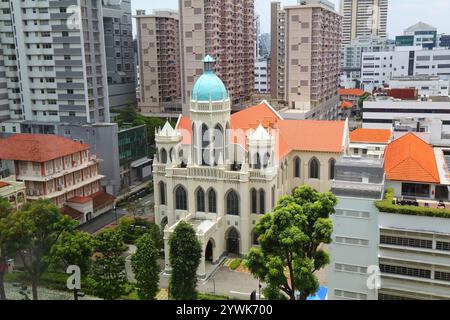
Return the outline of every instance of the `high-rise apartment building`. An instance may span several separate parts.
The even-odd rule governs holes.
[[[109,103],[111,109],[124,108],[130,105],[136,105],[136,69],[134,57],[134,48],[132,30],[131,3],[130,0],[123,0],[117,5],[110,4],[107,0],[103,5],[103,19],[107,68],[107,77],[109,92]]]
[[[376,35],[382,38],[387,38],[387,32],[388,0],[341,0],[340,5],[340,12],[343,17],[342,32],[343,37],[342,42],[344,45],[349,43],[354,39],[359,36]]]
[[[308,113],[308,117],[323,119],[334,119],[337,115],[337,107],[339,100],[337,89],[339,85],[341,42],[341,16],[334,9],[334,5],[328,1],[322,0],[312,0],[308,1],[301,1],[298,5],[284,7],[286,28],[285,41],[285,82],[284,99],[287,103],[289,108],[299,112]]]
[[[142,113],[146,114],[150,113],[162,115],[181,112],[181,82],[180,69],[179,24],[179,16],[177,12],[167,10],[161,11],[155,11],[150,15],[146,15],[145,10],[138,10],[136,17],[138,50],[139,60],[140,97],[139,108]]]
[[[0,24],[1,48],[3,56],[0,72],[1,99],[0,115],[7,123],[1,128],[11,132],[55,133],[55,123],[64,122],[88,123],[109,121],[109,108],[107,75],[103,23],[102,0],[72,1],[56,1],[52,0],[28,1],[13,0],[0,2]],[[5,83],[8,90],[5,94]]]
[[[284,101],[285,87],[285,39],[286,33],[285,12],[282,7],[280,2],[271,2],[271,34],[270,32],[271,39],[270,43],[271,71],[270,70],[271,77],[271,98],[280,101]]]
[[[253,92],[254,80],[254,0],[211,0],[207,1],[193,0],[179,0],[180,18],[180,27],[182,91],[183,114],[187,114],[193,86],[196,79],[203,74],[203,58],[209,54],[216,60],[214,71],[220,76],[228,90],[231,99],[231,103],[234,108],[244,107],[246,101],[249,101]]]

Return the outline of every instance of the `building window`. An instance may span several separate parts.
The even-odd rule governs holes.
[[[208,127],[204,124],[203,124],[201,128],[201,142],[202,148],[201,152],[202,152],[201,156],[202,160],[202,165],[210,165],[209,152],[210,143]]]
[[[227,209],[227,214],[230,215],[239,215],[239,199],[237,193],[233,190],[231,190],[227,195],[226,199]]]
[[[383,273],[395,274],[409,276],[414,277],[431,279],[431,272],[430,270],[415,268],[408,267],[395,265],[380,264],[380,271]]]
[[[265,212],[265,191],[262,189],[260,189],[259,194],[259,205],[260,203],[259,212],[260,214],[264,214]]]
[[[161,181],[162,182],[159,182],[160,201],[160,205],[166,205],[166,187],[165,183]]]
[[[211,213],[216,213],[217,209],[215,208],[217,207],[216,200],[216,193],[214,189],[210,189],[208,193],[208,212]]]
[[[257,214],[257,192],[253,187],[251,190],[251,213]]]
[[[312,158],[310,161],[309,166],[309,178],[312,179],[319,179],[320,175],[320,166],[319,162],[316,158]]]
[[[400,237],[384,235],[380,235],[380,244],[384,244],[401,246],[414,247],[421,248],[432,249],[432,240],[419,239],[415,238]]]
[[[300,172],[301,166],[301,162],[299,157],[296,157],[294,160],[294,177],[296,178],[300,178]]]
[[[423,197],[427,198],[430,194],[430,185],[426,184],[408,183],[402,183],[402,195],[404,196]]]
[[[205,212],[205,196],[204,192],[202,188],[199,188],[197,191],[196,195],[197,211],[198,212]]]
[[[179,210],[187,210],[187,193],[184,187],[182,186],[178,186],[175,191],[176,209]]]
[[[166,164],[167,162],[167,152],[163,147],[161,150],[161,163]]]
[[[330,159],[329,162],[329,180],[333,180],[334,178],[335,165],[336,161],[334,159]]]

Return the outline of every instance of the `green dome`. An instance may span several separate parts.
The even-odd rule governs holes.
[[[192,95],[192,100],[199,101],[220,101],[224,100],[228,98],[228,94],[224,84],[221,79],[214,74],[212,70],[212,64],[214,60],[211,56],[207,55],[203,61],[205,64],[205,69],[203,74],[196,82],[193,88]]]

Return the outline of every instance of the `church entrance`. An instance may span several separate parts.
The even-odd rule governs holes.
[[[205,260],[211,262],[213,262],[213,245],[211,240],[209,240],[206,247],[205,256]]]
[[[239,245],[240,237],[238,231],[233,227],[231,228],[230,228],[227,234],[226,242],[227,246],[227,250],[228,254],[232,254],[239,255]]]

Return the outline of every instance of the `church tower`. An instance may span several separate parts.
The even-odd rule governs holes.
[[[228,134],[230,127],[230,114],[231,110],[230,99],[224,84],[220,78],[213,71],[214,59],[209,55],[204,58],[204,72],[197,80],[193,88],[190,104],[190,117],[192,128],[192,146],[190,162],[191,165],[206,166],[223,166],[227,164],[229,149],[229,139]]]

